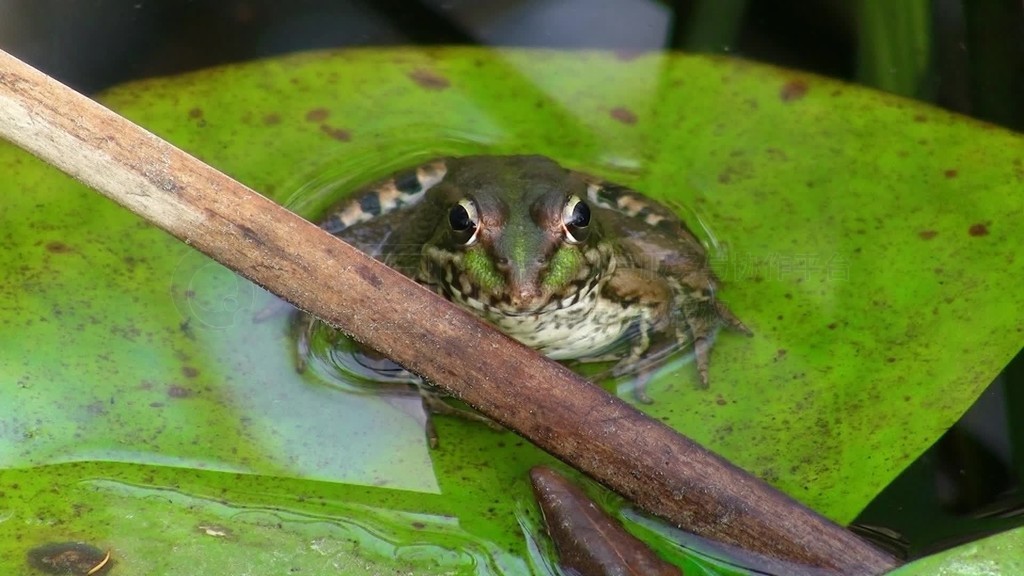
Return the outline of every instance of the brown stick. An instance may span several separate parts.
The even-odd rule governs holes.
[[[0,134],[288,301],[325,319],[419,374],[651,512],[695,533],[780,558],[834,569],[845,574],[876,574],[895,566],[895,561],[850,533],[553,362],[497,332],[395,272],[151,134],[0,51]]]

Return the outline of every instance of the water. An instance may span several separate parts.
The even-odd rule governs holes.
[[[120,571],[151,574],[172,573],[184,566],[241,572],[277,573],[300,570],[312,573],[341,570],[348,574],[373,574],[380,562],[408,571],[427,567],[432,573],[521,574],[522,560],[465,530],[436,498],[409,499],[378,488],[354,489],[338,485],[319,490],[311,497],[310,484],[287,479],[228,474],[197,470],[187,474],[180,469],[98,463],[81,463],[20,472],[4,472],[6,486],[16,483],[20,488],[8,501],[40,496],[38,491],[57,489],[84,514],[103,523],[78,533],[73,511],[62,525],[23,525],[17,538],[6,525],[0,523],[0,548],[12,574],[22,574],[13,560],[24,557],[24,542],[58,542],[68,539],[85,541],[100,550],[111,550]],[[28,476],[40,473],[59,482],[38,488]],[[42,505],[36,507],[41,519],[56,511]],[[229,502],[218,496],[230,485],[233,496]]]

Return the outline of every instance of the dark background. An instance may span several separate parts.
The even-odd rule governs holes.
[[[198,1],[176,0],[0,0],[0,47],[88,94],[124,81],[314,48],[408,44],[456,44],[602,48],[636,50],[677,49],[728,54],[810,71],[896,92],[1017,130],[1024,129],[1024,3],[1019,0],[832,0],[702,0],[662,2],[651,0],[307,0],[287,2],[248,0]],[[1024,469],[1024,396],[1021,392],[1024,358],[1019,354],[965,417],[885,491],[858,519],[859,530],[880,533],[889,543],[915,556],[990,532],[1022,524],[1019,480]]]

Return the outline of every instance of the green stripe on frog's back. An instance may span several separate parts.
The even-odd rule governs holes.
[[[399,209],[414,205],[422,199],[427,191],[442,181],[447,171],[446,164],[442,159],[418,167],[414,170],[403,172],[370,188],[363,193],[343,202],[327,214],[320,227],[330,233],[336,235],[353,225],[371,220]]]
[[[615,211],[640,220],[653,227],[657,227],[663,223],[672,227],[678,226],[678,217],[665,207],[633,190],[627,187],[608,182],[588,179],[587,195],[590,202],[597,206]]]

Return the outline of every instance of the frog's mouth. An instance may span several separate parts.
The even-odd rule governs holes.
[[[518,318],[535,317],[546,314],[586,306],[593,303],[596,290],[600,283],[600,278],[594,278],[587,282],[573,285],[564,290],[556,292],[549,289],[534,291],[521,291],[513,298],[507,291],[490,298],[484,297],[476,293],[465,293],[459,290],[457,286],[447,286],[445,291],[449,299],[466,307],[484,317],[498,316]]]

